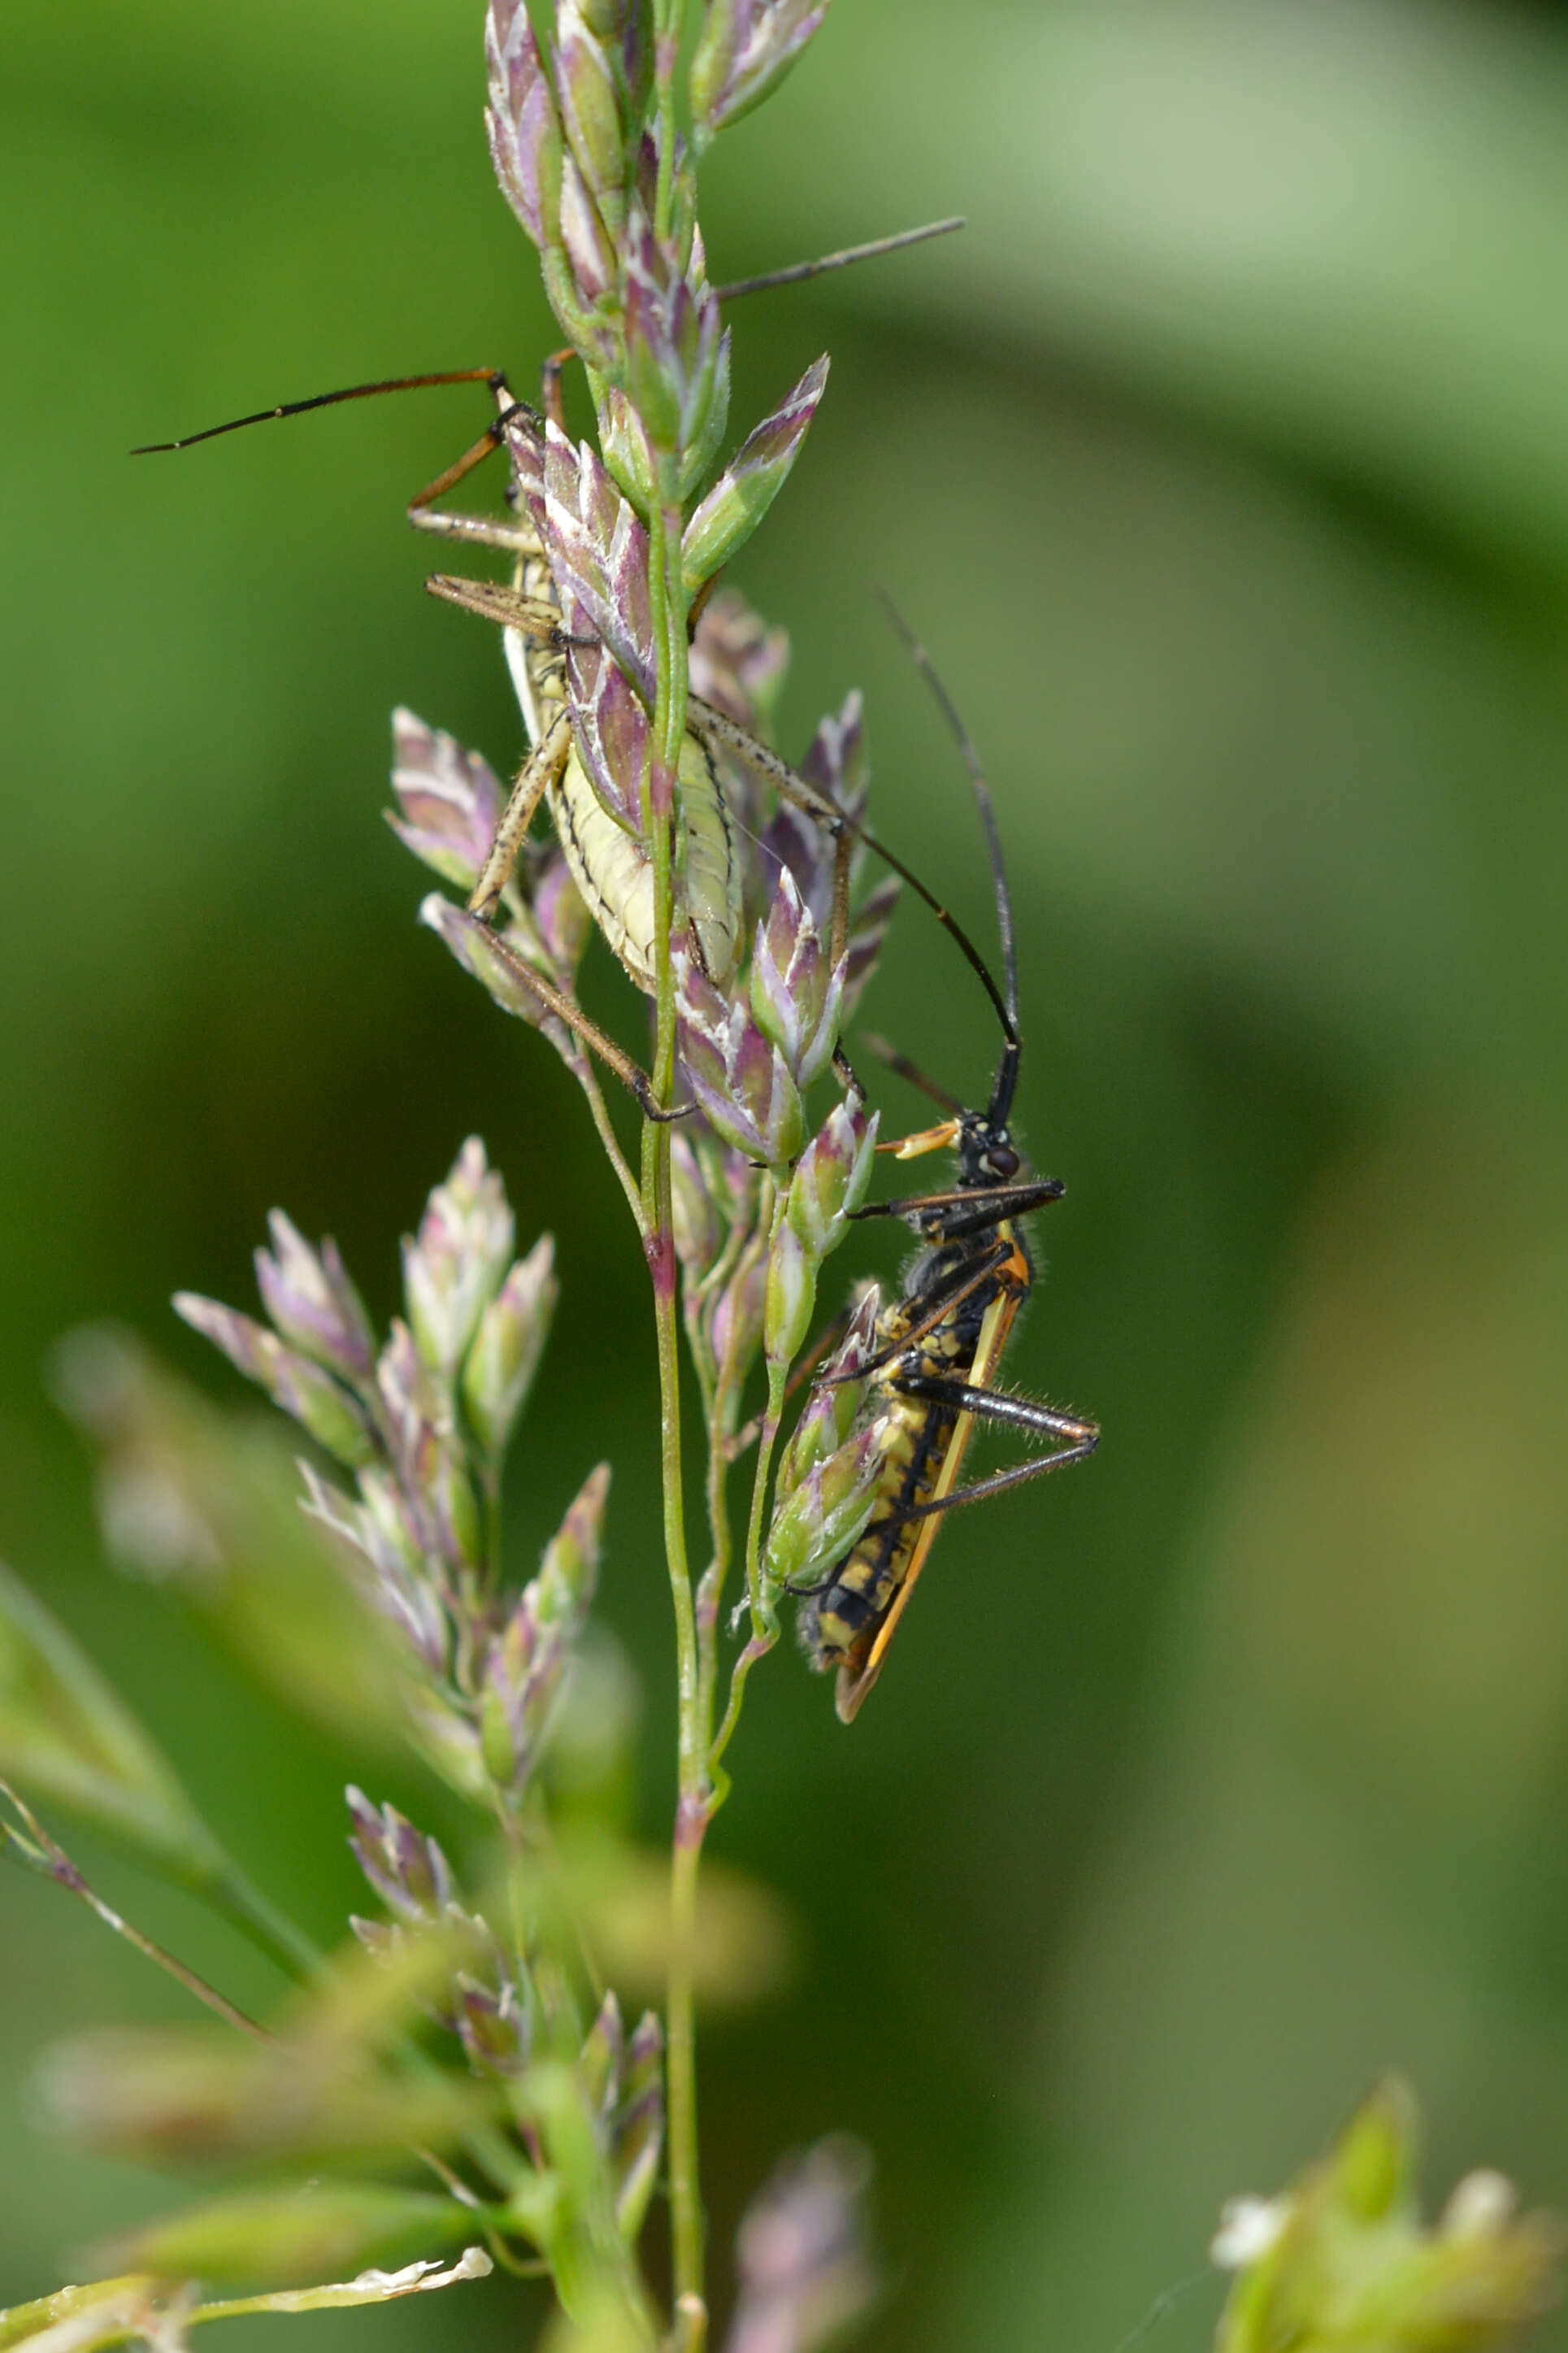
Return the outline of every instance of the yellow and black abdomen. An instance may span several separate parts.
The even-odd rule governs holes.
[[[903,1394],[899,1383],[919,1375],[965,1380],[973,1364],[979,1319],[963,1316],[943,1321],[884,1367],[873,1383],[868,1405],[885,1423],[882,1461],[871,1521],[803,1619],[802,1638],[813,1665],[819,1670],[860,1665],[908,1574],[915,1547],[928,1529],[926,1520],[910,1514],[931,1500],[960,1420],[957,1411],[930,1399]],[[919,1319],[906,1301],[879,1321],[877,1346],[886,1347]]]

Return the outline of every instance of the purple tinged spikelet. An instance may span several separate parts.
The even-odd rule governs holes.
[[[551,1035],[561,1031],[562,1025],[551,1015],[527,980],[528,966],[521,956],[491,927],[436,892],[420,902],[419,921],[440,937],[458,964],[479,982],[500,1009]]]
[[[451,1627],[445,1608],[428,1576],[424,1553],[407,1506],[391,1475],[374,1467],[359,1472],[361,1501],[357,1505],[305,1463],[300,1469],[306,1490],[304,1512],[326,1530],[342,1550],[373,1606],[397,1630],[432,1675],[444,1676],[449,1665]]]
[[[767,1260],[762,1253],[747,1252],[710,1311],[708,1326],[710,1345],[721,1384],[738,1389],[754,1361],[763,1339],[767,1291]]]
[[[721,1138],[749,1157],[773,1166],[789,1162],[800,1147],[804,1123],[799,1092],[784,1055],[751,1018],[743,1003],[727,1001],[682,945],[676,948],[678,1049],[698,1104]]]
[[[532,2021],[528,1998],[510,1978],[504,1977],[497,1989],[488,1987],[464,1973],[454,1980],[458,2000],[455,2026],[472,2071],[480,2076],[514,2077],[524,2070],[531,2054]]]
[[[268,1219],[273,1250],[258,1250],[254,1257],[258,1290],[275,1328],[285,1341],[353,1385],[367,1380],[374,1362],[374,1342],[367,1314],[331,1238],[324,1238],[317,1250],[307,1244],[283,1211],[274,1208]]]
[[[761,522],[789,474],[825,390],[830,361],[825,353],[811,364],[781,405],[758,425],[700,503],[682,534],[682,564],[686,588],[691,594],[734,555]]]
[[[879,1113],[867,1117],[863,1099],[853,1093],[836,1105],[819,1132],[806,1146],[792,1176],[786,1208],[787,1222],[809,1254],[819,1262],[843,1240],[849,1217],[864,1199],[872,1170]]]
[[[670,1138],[671,1224],[675,1252],[689,1283],[699,1283],[718,1259],[723,1241],[722,1221],[695,1149],[688,1138],[678,1131]]]
[[[582,2045],[578,2062],[579,2075],[587,2106],[606,2121],[612,2116],[619,2098],[626,2044],[625,2031],[617,1998],[612,1989],[606,1993]]]
[[[602,1463],[590,1474],[545,1552],[537,1576],[524,1588],[500,1633],[491,1641],[485,1664],[479,1715],[481,1749],[487,1771],[496,1783],[518,1793],[531,1773],[549,1726],[549,1718],[594,1596],[610,1469]]]
[[[606,386],[600,414],[600,442],[605,462],[619,487],[641,511],[649,508],[658,498],[658,460],[654,444],[636,407],[618,386]]]
[[[823,1366],[779,1462],[775,1493],[780,1501],[800,1483],[813,1465],[832,1453],[849,1436],[866,1393],[865,1382],[849,1377],[871,1357],[875,1345],[876,1321],[881,1301],[878,1286],[869,1284],[859,1298],[842,1342]]]
[[[833,966],[811,913],[788,870],[784,871],[769,914],[758,930],[751,970],[751,1004],[759,1029],[779,1051],[797,1085],[803,1089],[825,1069],[837,1044],[844,982],[843,966]]]
[[[563,626],[568,636],[602,639],[649,708],[656,691],[647,531],[588,445],[575,446],[551,422],[541,462],[531,459],[542,495],[538,514],[563,608]],[[568,675],[575,694],[581,692],[575,665],[580,648],[568,647]]]
[[[883,1456],[884,1424],[880,1416],[855,1432],[831,1454],[812,1463],[804,1479],[775,1508],[767,1540],[766,1573],[774,1585],[805,1586],[844,1556],[863,1532],[873,1512]]]
[[[275,1403],[340,1461],[353,1469],[373,1460],[375,1446],[365,1414],[355,1399],[320,1365],[285,1344],[275,1333],[253,1319],[197,1293],[176,1293],[173,1304],[184,1322],[217,1345],[241,1373],[265,1389]]]
[[[707,138],[752,110],[769,95],[797,58],[826,16],[828,0],[709,0],[690,73],[690,100],[693,118],[700,136]]]
[[[425,1361],[445,1379],[452,1381],[462,1363],[482,1313],[499,1290],[512,1252],[516,1228],[500,1175],[489,1167],[481,1138],[471,1136],[465,1141],[447,1179],[431,1192],[416,1238],[403,1240],[403,1277],[409,1323]]]
[[[649,722],[647,710],[627,678],[603,645],[584,644],[572,649],[568,682],[573,700],[574,744],[580,763],[601,806],[625,829],[636,837],[641,833],[640,783],[647,760]]]
[[[354,1826],[348,1841],[365,1877],[389,1913],[405,1925],[415,1926],[438,1920],[456,1897],[456,1882],[437,1841],[422,1834],[392,1804],[377,1810],[356,1787],[350,1785],[344,1793]]]
[[[877,2295],[878,2279],[866,2246],[862,2206],[871,2170],[868,2154],[857,2142],[837,2136],[786,2161],[748,2209],[737,2237],[739,2295],[724,2353],[811,2353],[838,2340]]]
[[[717,297],[704,279],[700,239],[694,240],[689,264],[658,238],[640,207],[630,218],[626,244],[626,340],[627,392],[647,434],[660,451],[691,460],[696,471],[706,470],[702,461],[717,448],[727,417],[729,375],[728,343],[721,331]]]
[[[645,2013],[629,2039],[626,2032],[616,1995],[607,1992],[582,2045],[575,2072],[584,2105],[592,2117],[609,2167],[617,2227],[628,2243],[637,2238],[655,2182],[664,2128],[662,2029],[654,2012]]]
[[[452,1569],[477,1568],[482,1565],[483,1551],[479,1512],[456,1430],[450,1390],[432,1372],[406,1324],[395,1318],[376,1368],[376,1381],[395,1467],[404,1495],[419,1518],[421,1548],[446,1561]]]
[[[824,717],[801,765],[801,774],[858,824],[864,819],[869,783],[859,691],[848,694],[840,712]],[[834,844],[829,834],[786,803],[774,812],[761,835],[761,863],[771,886],[780,871],[791,871],[819,927],[829,922],[834,882]],[[901,887],[896,875],[879,880],[852,914],[846,947],[844,989],[840,1023],[847,1020],[872,976]],[[858,847],[851,862],[851,876],[858,875],[864,852]]]
[[[491,0],[485,26],[490,102],[486,118],[493,164],[504,196],[531,240],[542,251],[558,243],[562,132],[554,100],[523,0]]]
[[[609,54],[576,0],[558,0],[553,58],[561,113],[569,146],[607,231],[618,234],[625,217],[626,142],[616,78]]]
[[[654,48],[653,12],[649,0],[578,0],[579,13],[589,31],[603,44],[614,74],[623,118],[629,122],[641,121],[651,92]]]
[[[537,1369],[559,1294],[551,1236],[542,1236],[527,1257],[513,1264],[495,1298],[483,1310],[463,1372],[462,1397],[468,1419],[486,1451],[497,1461],[504,1453]]]
[[[816,1303],[818,1260],[805,1245],[787,1220],[775,1228],[767,1256],[764,1303],[764,1347],[770,1367],[788,1366],[805,1342]]]
[[[664,2134],[663,2031],[657,2014],[646,2011],[626,2043],[621,2076],[620,2098],[614,2122],[611,2155],[616,2221],[627,2244],[636,2241],[656,2185]]]
[[[820,929],[829,923],[832,905],[835,869],[835,845],[832,834],[790,803],[780,803],[762,832],[761,860],[772,891],[784,871],[790,872]],[[860,721],[861,696],[853,691],[839,715],[824,717],[799,768],[803,777],[857,824],[864,818],[868,778]],[[851,857],[851,879],[858,872],[863,852],[858,844]]]
[[[390,826],[414,855],[445,879],[465,891],[471,890],[486,860],[506,799],[496,775],[479,754],[464,750],[449,733],[430,728],[402,706],[393,714],[394,747],[393,786],[399,812],[386,812]]]
[[[590,316],[615,292],[617,274],[616,254],[591,193],[574,157],[568,152],[562,156],[560,185],[560,236],[574,293]]]

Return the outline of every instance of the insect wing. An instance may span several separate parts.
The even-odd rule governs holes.
[[[933,1511],[927,1518],[910,1556],[909,1567],[865,1664],[858,1673],[840,1668],[835,1695],[836,1713],[842,1723],[852,1723],[880,1672],[884,1659],[938,1532],[943,1515]],[[986,1310],[969,1383],[977,1388],[990,1388],[1024,1294],[1011,1286],[1001,1291]],[[933,1504],[945,1499],[956,1485],[973,1424],[973,1415],[959,1416],[931,1500]]]

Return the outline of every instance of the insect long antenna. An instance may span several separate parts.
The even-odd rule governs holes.
[[[861,1030],[858,1035],[858,1042],[896,1073],[956,1117],[963,1117],[964,1108],[956,1098],[928,1076],[904,1054],[879,1034]]]
[[[966,225],[962,216],[952,216],[724,286],[718,290],[721,303],[749,294],[802,281],[959,230]]]
[[[504,377],[496,370],[480,367],[388,379],[349,387],[264,409],[211,427],[182,438],[137,448],[131,455],[158,454],[180,450],[258,424],[354,400],[423,388],[481,382],[495,387],[504,384]]]
[[[1018,1028],[1018,987],[1016,934],[1000,836],[989,787],[975,745],[942,679],[905,617],[885,589],[880,593],[891,621],[934,697],[966,767],[984,830],[994,888],[1003,959],[1005,1002],[1004,1028],[1005,1042],[989,1111],[993,1121],[1005,1120],[1016,1087],[1020,1045]],[[994,1002],[997,994],[984,975]]]

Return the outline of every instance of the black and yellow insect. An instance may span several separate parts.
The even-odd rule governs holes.
[[[921,649],[908,638],[966,759],[986,835],[1003,948],[1004,997],[998,1001],[1005,1042],[985,1110],[966,1109],[896,1055],[893,1065],[944,1105],[948,1118],[888,1149],[902,1160],[946,1147],[956,1153],[956,1183],[947,1191],[870,1205],[858,1215],[902,1219],[920,1237],[923,1247],[907,1271],[904,1295],[879,1313],[869,1356],[849,1375],[868,1384],[861,1412],[880,1430],[880,1461],[871,1519],[858,1540],[805,1596],[801,1638],[814,1668],[837,1671],[837,1713],[852,1722],[878,1677],[946,1512],[1086,1458],[1099,1443],[1097,1424],[997,1389],[1006,1340],[1035,1278],[1022,1221],[1063,1194],[1061,1181],[1030,1175],[1008,1130],[1020,1062],[1016,943],[1001,848],[985,780],[966,733]],[[971,1435],[979,1421],[1050,1441],[1049,1450],[963,1487],[958,1483]]]

